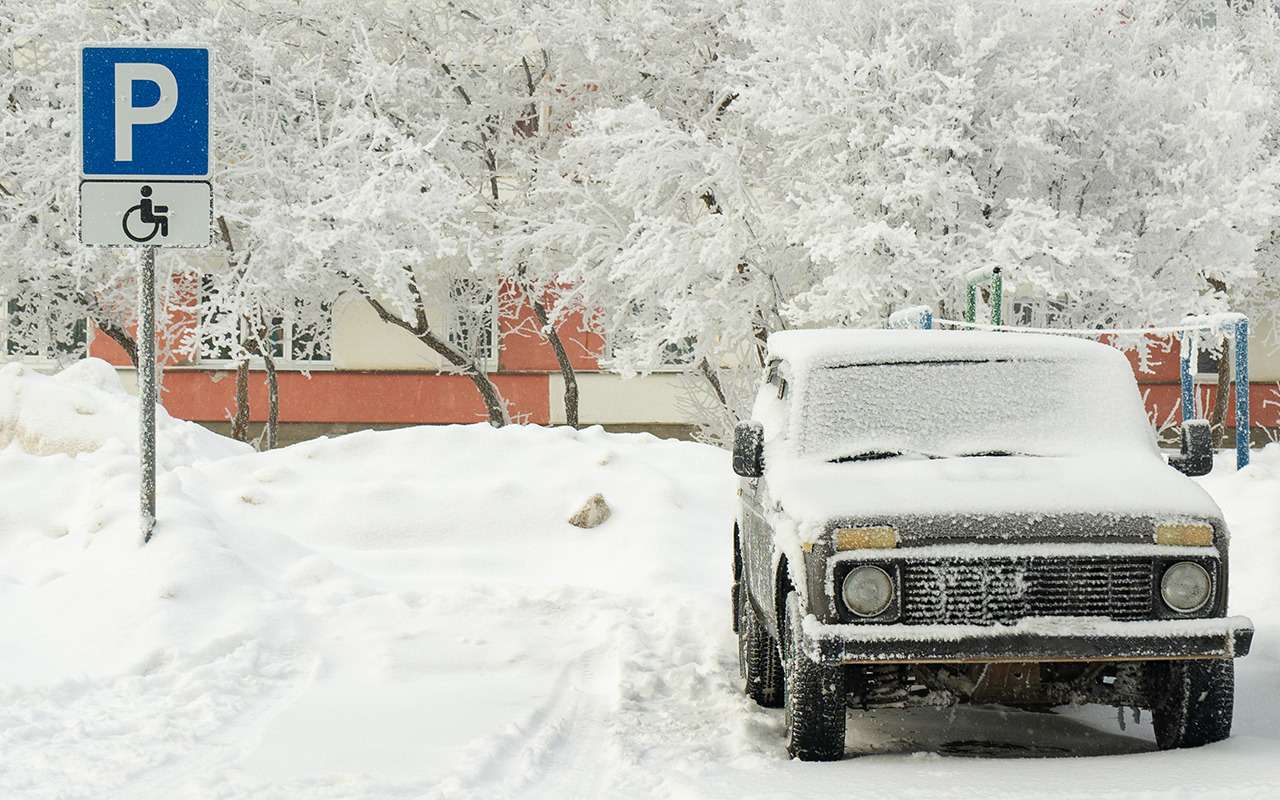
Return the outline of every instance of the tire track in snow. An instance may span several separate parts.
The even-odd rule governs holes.
[[[265,649],[252,639],[236,638],[215,643],[198,653],[181,656],[163,652],[133,673],[90,682],[72,682],[41,688],[14,687],[0,692],[0,750],[4,755],[4,769],[0,771],[0,796],[25,800],[109,797],[149,775],[179,773],[194,753],[198,764],[213,760],[204,754],[210,739],[222,741],[267,698],[284,691],[298,670],[293,654]]]
[[[784,759],[777,744],[781,733],[781,715],[755,706],[740,691],[736,647],[727,628],[728,611],[718,597],[683,594],[669,597],[630,617],[623,638],[627,656],[623,664],[620,711],[613,723],[615,733],[633,755],[640,770],[659,776],[664,797],[690,791],[690,776],[731,763],[747,761],[774,762]]]
[[[561,667],[548,696],[520,721],[511,723],[503,732],[474,744],[466,766],[443,780],[428,797],[443,799],[459,797],[518,798],[533,797],[566,798],[606,796],[605,774],[599,770],[600,758],[612,745],[597,735],[609,715],[616,658],[612,641],[597,634],[589,639],[584,650]],[[579,629],[600,626],[598,612]],[[620,615],[613,609],[606,614],[610,620]]]
[[[291,659],[294,664],[309,663],[290,671],[289,679],[258,699],[254,705],[200,743],[200,749],[179,761],[138,777],[121,797],[133,800],[168,800],[175,797],[194,796],[200,793],[193,787],[206,784],[209,776],[224,772],[245,753],[251,751],[262,738],[265,727],[280,710],[292,704],[314,679],[321,667],[319,656],[311,656],[305,659],[298,657]]]
[[[652,797],[691,792],[690,775],[742,758],[779,761],[780,716],[754,707],[738,691],[735,652],[718,624],[726,616],[714,602],[678,595],[643,602],[615,595],[594,598],[589,609],[564,620],[562,629],[592,631],[579,654],[562,666],[549,695],[521,721],[476,745],[470,763],[441,782],[430,797],[539,798]]]

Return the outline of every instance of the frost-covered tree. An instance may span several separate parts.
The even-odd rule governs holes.
[[[1248,282],[1256,272],[1253,255],[1276,213],[1277,162],[1266,149],[1276,94],[1252,73],[1238,34],[1213,23],[1212,11],[1229,12],[1217,3],[997,3],[806,3],[803,15],[795,4],[752,3],[741,19],[749,55],[731,68],[745,83],[739,103],[777,152],[759,182],[763,201],[825,276],[812,290],[790,299],[789,314],[798,320],[866,321],[882,314],[886,303],[931,303],[958,295],[959,277],[975,267],[1000,266],[1011,279],[1042,295],[1065,301],[1065,320],[1082,324],[1144,324],[1224,308],[1228,301],[1213,285]]]
[[[260,95],[279,95],[259,113],[278,120],[265,128],[267,141],[227,171],[265,177],[272,206],[234,215],[257,241],[302,272],[311,289],[321,285],[357,291],[384,322],[409,332],[477,386],[493,425],[507,421],[507,410],[479,355],[434,328],[427,310],[440,307],[478,319],[489,318],[496,303],[531,305],[539,333],[554,348],[567,384],[568,418],[576,422],[573,370],[557,331],[557,279],[526,259],[506,258],[505,237],[529,215],[527,186],[548,148],[554,152],[584,80],[573,74],[566,24],[581,20],[560,4],[519,0],[492,0],[461,5],[389,7],[376,3],[258,6],[249,11],[249,31],[262,31],[254,56]]]
[[[1268,77],[1250,66],[1274,35],[1274,12],[1258,8],[1247,25],[1218,3],[953,3],[936,0],[778,3],[744,0],[702,20],[697,3],[676,9],[688,53],[666,55],[655,82],[678,89],[640,94],[627,104],[593,110],[577,120],[558,167],[538,175],[548,215],[531,244],[564,259],[585,304],[602,308],[601,323],[614,339],[615,365],[642,371],[655,367],[669,343],[695,337],[700,354],[719,354],[787,325],[878,324],[891,308],[922,302],[956,312],[967,272],[998,265],[1018,288],[1062,303],[1068,325],[1141,325],[1250,304],[1242,289],[1256,284],[1265,270],[1260,258],[1276,219],[1277,162],[1273,153],[1275,94]],[[659,14],[654,40],[633,36],[637,48],[663,49]]]
[[[0,9],[0,94],[5,100],[0,116],[0,297],[12,312],[7,330],[10,351],[76,358],[86,319],[92,319],[102,331],[120,343],[132,359],[137,357],[129,329],[136,297],[131,260],[118,251],[90,250],[79,246],[76,228],[78,157],[76,151],[78,115],[76,49],[80,42],[102,38],[119,26],[117,20],[81,14],[78,4],[58,3],[45,5],[5,2]]]
[[[0,293],[23,313],[10,315],[9,338],[15,350],[79,357],[69,344],[83,339],[86,318],[117,342],[136,363],[137,351],[133,336],[137,297],[135,251],[83,247],[77,240],[75,211],[79,155],[76,151],[78,48],[84,42],[200,41],[211,44],[215,50],[213,83],[215,140],[214,183],[219,211],[243,216],[278,199],[267,191],[269,170],[246,170],[249,153],[264,156],[256,165],[271,164],[270,153],[254,150],[270,140],[269,129],[281,120],[263,110],[277,100],[260,90],[275,84],[252,68],[269,36],[251,26],[252,20],[220,3],[161,2],[149,3],[145,13],[130,5],[87,6],[74,1],[38,5],[7,2],[0,16],[8,107],[0,119],[0,265]],[[221,321],[237,330],[226,352],[236,358],[259,354],[261,326],[242,322],[263,318],[264,310],[284,304],[311,304],[315,281],[284,281],[266,258],[258,275],[245,272],[254,242],[251,232],[242,226],[240,251],[224,255],[226,273],[239,278],[214,283],[214,295],[224,299]],[[202,284],[220,276],[219,260],[201,252],[165,250],[157,262],[161,360],[196,358],[201,340],[220,335],[219,326],[207,317],[198,331],[189,327],[202,301]],[[247,360],[241,360],[238,416],[247,420]],[[215,234],[213,254],[221,251],[228,237]]]
[[[12,149],[1,224],[16,232],[2,244],[23,266],[63,259],[55,272],[100,294],[111,288],[113,304],[99,303],[126,316],[104,320],[104,330],[127,330],[134,291],[127,254],[84,250],[74,240],[75,46],[81,41],[199,40],[215,46],[215,187],[225,265],[166,254],[163,264],[177,271],[206,272],[216,285],[237,361],[263,355],[257,323],[282,303],[320,309],[344,291],[357,291],[385,323],[402,328],[437,353],[449,369],[472,378],[494,425],[508,421],[507,410],[478,349],[453,340],[428,317],[428,308],[488,318],[505,271],[495,259],[502,143],[521,139],[520,126],[528,127],[534,79],[525,35],[513,24],[529,4],[505,3],[483,9],[387,7],[379,2],[348,4],[265,2],[252,5],[214,2],[157,4],[142,15],[133,7],[86,8],[75,2],[6,16],[6,40],[21,44],[5,56],[30,61],[10,71],[15,84],[9,100],[21,113],[5,116],[5,147]],[[78,314],[98,296],[76,297]]]
[[[491,269],[468,258],[466,231],[477,193],[450,170],[450,121],[439,114],[430,97],[447,91],[403,31],[394,12],[378,13],[373,3],[344,5],[277,3],[255,5],[229,17],[247,40],[222,84],[235,92],[224,107],[240,137],[226,148],[222,178],[230,185],[224,215],[242,253],[233,266],[228,297],[259,298],[257,311],[240,306],[249,318],[262,318],[274,304],[295,303],[313,311],[313,322],[322,328],[328,316],[319,311],[345,291],[356,291],[384,323],[400,327],[439,355],[450,369],[467,376],[477,386],[492,424],[508,422],[507,409],[479,354],[455,344],[428,316],[429,309],[471,300],[456,287],[489,286],[497,280]]]
[[[609,345],[604,364],[628,374],[681,364],[713,401],[710,407],[732,410],[739,406],[722,376],[722,364],[758,363],[758,348],[767,332],[780,326],[779,305],[804,277],[805,266],[772,237],[753,195],[752,178],[761,152],[750,147],[743,118],[735,112],[736,84],[722,67],[737,44],[725,34],[732,6],[722,3],[660,4],[642,1],[612,4],[606,25],[587,28],[595,37],[584,51],[600,77],[591,106],[579,113],[555,163],[545,162],[533,182],[532,224],[509,239],[509,246],[562,281],[562,306],[591,310]]]
[[[355,291],[385,323],[407,331],[475,384],[493,424],[506,422],[508,411],[477,350],[446,335],[430,309],[483,317],[497,304],[532,304],[536,329],[555,349],[572,396],[573,371],[556,330],[572,314],[582,312],[610,343],[605,363],[627,373],[681,364],[731,422],[742,371],[756,368],[768,332],[795,325],[877,324],[892,307],[925,302],[954,317],[968,271],[999,265],[1014,288],[1060,302],[1068,325],[1138,325],[1231,308],[1276,321],[1280,72],[1276,12],[1267,5],[1214,2],[951,3],[940,0],[735,0],[489,0],[421,5],[157,0],[146,7],[55,2],[38,8],[2,0],[7,109],[0,122],[0,291],[26,293],[56,321],[32,325],[32,339],[87,315],[126,346],[134,291],[128,254],[80,249],[74,238],[74,44],[90,40],[200,39],[215,44],[216,173],[223,267],[167,254],[162,263],[179,272],[206,272],[234,314],[222,322],[242,358],[262,351],[263,321],[291,303],[323,330],[328,302]]]
[[[878,318],[888,304],[950,304],[944,311],[958,310],[963,275],[975,267],[999,267],[1015,288],[1055,302],[1059,323],[1084,327],[1166,324],[1188,314],[1236,309],[1275,322],[1276,305],[1258,302],[1275,271],[1264,256],[1277,219],[1276,87],[1270,62],[1277,43],[1274,10],[1211,2],[1169,3],[944,4],[927,1],[912,3],[806,4],[812,15],[793,14],[794,7],[753,4],[744,21],[750,56],[736,67],[748,84],[741,102],[764,131],[791,143],[761,185],[773,189],[767,201],[826,275],[814,289],[793,298],[787,314],[798,322],[851,322]],[[802,50],[782,43],[808,37],[816,46]],[[1218,381],[1225,387],[1231,361],[1223,357]],[[1224,403],[1218,403],[1212,418],[1221,425]],[[822,24],[840,16],[852,24]]]

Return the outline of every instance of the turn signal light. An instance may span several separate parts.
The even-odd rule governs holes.
[[[897,533],[895,528],[886,525],[878,527],[863,527],[839,528],[834,531],[834,550],[841,551],[863,549],[885,549],[897,547]]]
[[[1213,542],[1213,529],[1211,525],[1199,523],[1168,523],[1157,525],[1155,533],[1156,543],[1160,545],[1187,546],[1210,546]]]

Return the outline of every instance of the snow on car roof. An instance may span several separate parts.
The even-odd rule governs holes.
[[[769,358],[786,360],[794,370],[854,364],[886,363],[908,361],[936,361],[1002,359],[1025,360],[1075,360],[1116,358],[1119,354],[1111,347],[1079,338],[1043,334],[966,331],[854,329],[785,330],[772,334],[768,339]]]
[[[1131,368],[1119,350],[1090,341],[1049,335],[981,332],[853,330],[783,331],[770,337],[770,356],[786,360],[787,395],[768,385],[758,393],[751,416],[764,426],[769,490],[796,523],[801,541],[809,541],[833,517],[888,513],[1051,514],[1070,512],[1147,516],[1165,514],[1198,519],[1218,513],[1211,500],[1166,465],[1160,455]],[[884,459],[857,460],[860,454],[885,454]]]
[[[1101,448],[1155,454],[1156,446],[1130,366],[1119,350],[1089,341],[1050,335],[982,332],[871,330],[810,330],[781,332],[769,338],[771,356],[784,358],[791,402],[782,404],[780,392],[762,391],[752,413],[765,426],[767,442],[781,435],[792,454],[822,461],[870,452],[913,452],[945,457],[991,451],[1047,456],[1096,455]]]

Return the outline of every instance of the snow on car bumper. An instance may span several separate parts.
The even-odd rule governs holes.
[[[1251,620],[1241,616],[1225,618],[1120,622],[1103,619],[1050,617],[1028,618],[1009,626],[872,624],[823,624],[810,614],[801,624],[801,645],[808,656],[819,663],[986,662],[1129,660],[1243,657],[1249,652],[1254,630]]]

